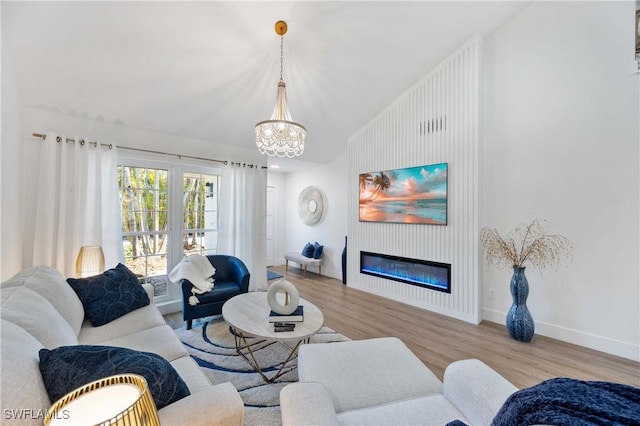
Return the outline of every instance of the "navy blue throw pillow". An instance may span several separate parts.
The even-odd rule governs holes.
[[[93,326],[100,326],[108,323],[132,311],[147,305],[151,302],[147,293],[139,282],[135,274],[120,262],[115,268],[107,270],[102,274],[91,277],[77,279],[68,277],[67,281],[76,293],[81,301],[86,315]]]
[[[119,347],[78,345],[79,346],[64,346],[51,350],[42,348],[39,352],[40,361],[39,366],[47,392],[52,403],[78,388],[94,381],[118,374],[136,374],[144,377],[158,410],[191,394],[188,387],[168,361],[156,354]]]
[[[315,259],[319,259],[322,254],[324,246],[319,244],[318,242],[315,242],[313,246],[314,249],[312,257]]]
[[[302,255],[306,257],[311,258],[313,257],[314,250],[314,246],[310,243],[307,243],[304,247],[302,251]]]

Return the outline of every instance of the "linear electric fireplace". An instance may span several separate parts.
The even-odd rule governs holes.
[[[375,276],[435,290],[447,293],[451,293],[451,264],[423,260],[361,251],[360,254],[360,272],[364,274]]]

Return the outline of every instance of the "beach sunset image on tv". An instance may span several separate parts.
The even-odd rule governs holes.
[[[447,225],[447,163],[436,164],[377,172],[359,174],[359,220],[366,222],[384,222]]]

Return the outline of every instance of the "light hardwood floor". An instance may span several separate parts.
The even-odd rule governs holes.
[[[477,326],[345,286],[338,280],[308,272],[305,278],[297,267],[289,267],[288,273],[283,266],[268,268],[283,275],[297,287],[301,296],[318,306],[324,314],[325,325],[352,339],[362,339],[389,336],[400,338],[441,380],[447,365],[456,360],[471,358],[478,358],[490,366],[519,388],[527,387],[553,377],[569,377],[585,380],[602,380],[640,386],[640,363],[546,337],[537,335],[528,344],[515,341],[509,337],[504,325],[484,322]],[[177,324],[183,325],[178,317]]]

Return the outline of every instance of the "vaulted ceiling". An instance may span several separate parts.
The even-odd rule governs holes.
[[[347,139],[475,33],[488,35],[522,9],[528,2],[389,1],[277,2],[211,1],[198,2],[177,1],[173,2],[2,2],[2,28],[3,66],[8,63],[17,77],[22,104],[217,143],[254,147],[253,130],[255,122],[269,118],[273,108],[279,72],[280,37],[273,32],[276,20],[286,20],[289,28],[284,40],[284,78],[293,119],[305,125],[308,131],[307,148],[300,160],[327,164],[346,148]]]

